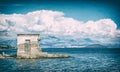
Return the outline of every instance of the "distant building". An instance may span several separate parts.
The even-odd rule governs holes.
[[[17,34],[17,42],[18,48],[17,53],[17,57],[22,57],[25,58],[23,57],[28,58],[34,57],[40,55],[40,53],[42,53],[41,49],[39,47],[40,35],[38,34]]]

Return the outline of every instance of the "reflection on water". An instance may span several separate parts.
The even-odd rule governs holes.
[[[73,57],[69,58],[65,58],[64,60],[64,58],[58,59],[0,59],[0,70],[1,70],[0,72],[120,72],[120,53],[118,52],[114,52],[114,50],[111,54],[111,51],[107,50],[108,51],[110,51],[106,53],[102,51],[98,53],[98,52],[91,51],[87,52],[81,51],[81,49],[78,50],[80,51],[76,50],[76,54],[74,49],[74,53],[72,53],[73,49],[72,51],[68,50],[69,51],[63,52],[57,51],[55,52],[54,53],[60,53],[67,54]],[[50,53],[53,53],[51,50]]]

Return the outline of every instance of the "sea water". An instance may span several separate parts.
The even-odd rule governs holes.
[[[0,59],[0,72],[120,72],[120,49],[118,48],[46,48],[42,49],[43,52],[47,52],[53,54],[51,53],[60,54],[66,54],[72,57],[69,58],[64,58],[48,59],[18,59],[14,58],[8,59]],[[11,49],[13,50],[8,49],[10,50],[0,50],[0,53],[4,52],[8,54],[15,54],[17,50]]]

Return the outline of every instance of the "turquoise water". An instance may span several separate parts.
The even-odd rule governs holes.
[[[0,59],[0,72],[120,72],[120,49],[116,49],[110,48],[111,49],[105,48],[107,49],[101,48],[96,48],[98,49],[92,48],[61,48],[45,48],[47,49],[42,49],[42,51],[50,53],[65,54],[66,54],[72,57],[71,58],[49,59]],[[15,54],[16,52],[16,50],[1,50],[0,53],[4,52],[10,54]]]

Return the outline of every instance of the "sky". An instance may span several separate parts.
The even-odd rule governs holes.
[[[42,39],[41,42],[41,46],[44,47],[81,47],[92,44],[99,44],[107,46],[115,46],[119,47],[120,45],[120,4],[119,6],[120,1],[118,0],[14,0],[10,1],[8,0],[4,0],[0,2],[0,38],[1,40],[12,39],[16,39],[16,34],[21,33],[38,33],[40,34]]]

